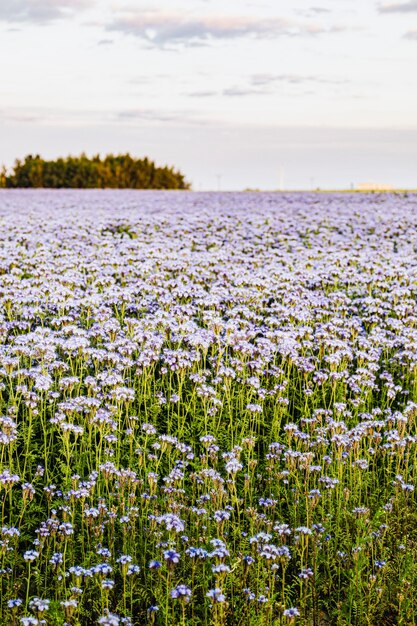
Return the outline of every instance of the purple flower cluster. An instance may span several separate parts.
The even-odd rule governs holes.
[[[332,623],[355,610],[370,623],[413,622],[414,570],[417,551],[411,530],[416,527],[417,441],[417,229],[416,196],[329,194],[192,194],[120,192],[15,192],[0,191],[0,485],[1,623],[35,625],[58,621],[69,625],[93,621],[107,626],[209,619],[222,626],[239,614],[242,623]]]

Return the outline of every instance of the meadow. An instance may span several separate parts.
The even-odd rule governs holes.
[[[417,560],[417,194],[216,193],[100,191],[9,191],[0,191],[0,507],[0,624],[18,626],[156,625],[211,626],[403,626],[416,624]]]

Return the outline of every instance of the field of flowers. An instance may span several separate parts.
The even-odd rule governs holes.
[[[417,623],[417,430],[417,195],[284,194],[213,194],[177,192],[45,191],[1,191],[0,196],[0,555],[0,625],[57,626],[120,625],[240,626],[409,625]]]

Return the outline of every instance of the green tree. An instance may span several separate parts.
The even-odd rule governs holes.
[[[0,188],[4,188],[6,187],[7,171],[5,167],[3,166],[0,170]]]
[[[117,155],[110,154],[101,159],[98,154],[90,158],[83,153],[78,157],[71,156],[48,161],[43,159],[38,155],[27,155],[23,161],[16,160],[12,171],[9,176],[3,168],[0,184],[10,188],[111,188],[154,189],[190,189],[190,185],[180,171],[168,166],[160,167],[146,157],[142,159],[135,159],[129,153]]]

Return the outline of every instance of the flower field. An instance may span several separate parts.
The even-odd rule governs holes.
[[[417,558],[417,196],[382,194],[252,194],[104,191],[15,191],[0,191],[0,534],[0,624],[18,626],[158,625],[211,626],[360,626],[417,624]]]

